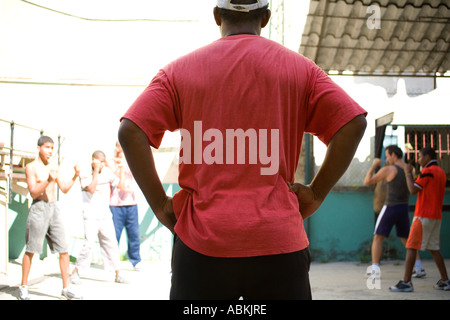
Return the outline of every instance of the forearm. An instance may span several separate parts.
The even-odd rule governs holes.
[[[364,179],[364,183],[365,185],[369,185],[374,183],[377,183],[372,181],[372,177],[373,177],[377,168],[376,166],[372,165],[366,175]]]
[[[374,173],[375,170],[372,166],[367,173],[364,179],[364,183],[365,185],[369,185],[370,184],[370,180]]]
[[[59,183],[59,181],[58,180],[58,185],[60,189],[63,193],[66,193],[71,189],[75,182],[78,176],[78,175],[75,174],[69,182],[65,182]]]
[[[47,180],[41,182],[35,183],[33,187],[29,187],[29,191],[32,198],[34,199],[39,197],[43,194],[44,194],[46,189],[50,182]]]
[[[170,199],[166,194],[158,175],[153,156],[146,134],[136,125],[130,120],[124,119],[120,125],[119,134],[119,140],[125,155],[129,167],[138,185],[142,191],[148,203],[155,214],[160,221],[162,223],[172,231],[176,221],[174,216],[167,216],[165,213],[166,207]]]
[[[125,178],[124,169],[122,165],[119,169],[119,172],[117,176],[119,177],[119,182],[117,188],[120,190],[124,190],[126,189],[125,184]]]
[[[92,178],[91,183],[84,189],[87,191],[91,193],[92,194],[94,194],[97,187],[98,181],[98,172],[94,170],[92,174]]]
[[[360,115],[355,118],[338,131],[331,140],[328,146],[324,161],[318,172],[311,183],[311,187],[317,199],[323,200],[345,172],[353,159],[358,146],[363,135],[367,124],[364,116]]]
[[[405,174],[407,185],[409,192],[413,195],[417,194],[420,189],[419,189],[415,186],[414,181],[412,175],[412,173],[405,170]]]

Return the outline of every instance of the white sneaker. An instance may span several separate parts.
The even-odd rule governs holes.
[[[76,272],[70,275],[70,281],[71,283],[76,285],[80,285],[82,282],[78,273],[79,272]]]
[[[424,269],[419,269],[421,270],[415,269],[414,268],[412,275],[413,278],[422,278],[426,276],[426,273]]]
[[[24,285],[26,286],[19,286],[18,299],[19,300],[30,300],[28,290],[28,286]]]
[[[450,280],[444,281],[441,278],[436,284],[434,287],[435,289],[440,290],[450,291]]]
[[[366,276],[365,276],[368,280],[368,278],[375,279],[380,279],[381,277],[381,272],[380,268],[375,269],[370,266],[367,269]]]
[[[62,290],[61,295],[61,299],[74,300],[81,300],[82,298],[82,296],[76,293],[70,288],[66,288]]]
[[[138,272],[139,272],[143,271],[143,267],[141,262],[139,262],[134,266],[134,270]]]
[[[121,275],[120,274],[116,276],[115,277],[115,281],[116,283],[127,284],[129,283],[129,281]]]

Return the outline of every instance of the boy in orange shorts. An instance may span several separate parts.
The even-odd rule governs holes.
[[[428,249],[432,255],[442,278],[435,284],[435,289],[442,290],[450,290],[450,282],[448,277],[444,260],[440,250],[439,242],[442,213],[446,182],[447,178],[445,173],[438,165],[435,151],[429,147],[425,147],[420,152],[419,162],[423,169],[414,183],[412,176],[412,165],[405,166],[405,171],[408,188],[411,194],[418,194],[417,199],[414,217],[409,236],[406,246],[407,250],[404,278],[396,285],[389,288],[392,292],[413,292],[413,287],[411,281],[412,272],[415,261],[417,250],[424,250]]]

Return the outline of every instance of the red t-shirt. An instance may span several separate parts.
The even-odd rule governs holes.
[[[151,146],[158,148],[166,130],[174,131],[181,128],[182,138],[179,171],[179,184],[182,190],[173,196],[173,205],[177,218],[176,233],[187,246],[201,254],[217,257],[244,257],[290,253],[304,249],[309,245],[295,193],[289,191],[287,182],[293,183],[300,153],[303,134],[308,132],[318,136],[326,145],[341,127],[357,116],[366,112],[310,60],[270,40],[254,35],[236,35],[222,38],[171,63],[160,71],[124,116],[137,124],[147,135]]]
[[[428,163],[423,169],[415,182],[415,186],[421,189],[417,194],[417,198],[415,212],[415,216],[425,218],[442,220],[442,211],[445,193],[445,190],[447,178],[446,173],[438,165],[436,159]]]

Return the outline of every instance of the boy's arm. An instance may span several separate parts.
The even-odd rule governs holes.
[[[93,167],[92,178],[90,184],[83,188],[83,191],[87,191],[93,194],[95,193],[98,183],[98,176],[100,169],[100,165],[94,162],[93,163]]]
[[[58,175],[57,182],[58,186],[63,193],[67,193],[72,187],[78,177],[80,173],[80,169],[78,164],[74,166],[74,175],[70,181],[67,181],[69,182],[63,180],[61,175]]]
[[[125,170],[123,162],[123,160],[115,158],[110,161],[107,162],[106,167],[110,168],[114,175],[117,179],[114,179],[114,181],[112,185],[113,188],[116,188],[120,190],[126,190],[125,179]]]
[[[133,122],[127,119],[123,119],[119,129],[119,140],[125,155],[129,167],[135,179],[151,208],[160,222],[164,225],[173,233],[176,222],[176,218],[173,210],[172,201],[166,194],[157,173],[152,152],[149,143],[147,135]]]
[[[119,164],[118,169],[118,174],[115,173],[118,178],[119,178],[119,182],[117,186],[118,189],[121,190],[125,190],[125,170],[123,164]]]
[[[413,169],[412,165],[408,164],[404,167],[404,169],[405,175],[408,189],[410,193],[410,194],[414,195],[418,193],[418,192],[422,190],[416,186],[412,176]]]
[[[299,205],[301,216],[305,219],[311,216],[320,206],[332,188],[346,171],[353,158],[362,137],[365,131],[367,123],[364,116],[361,115],[356,117],[340,129],[333,137],[328,145],[326,155],[323,163],[310,185],[308,186],[297,183],[291,186],[291,190],[296,193],[299,201]]]

